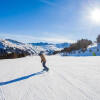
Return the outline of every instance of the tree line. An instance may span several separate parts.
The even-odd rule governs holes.
[[[59,51],[54,51],[53,55],[54,54],[67,52],[65,53],[71,53],[73,51],[80,50],[84,52],[86,51],[88,46],[93,44],[94,43],[90,40],[86,39],[80,39],[82,40],[77,40],[77,42],[76,43],[72,43],[68,48],[65,48]],[[97,44],[100,44],[100,35],[98,35],[96,39]]]
[[[7,49],[0,48],[0,59],[10,59],[17,58],[24,57],[28,55],[30,55],[28,51],[25,51],[17,48],[7,47],[5,48]]]

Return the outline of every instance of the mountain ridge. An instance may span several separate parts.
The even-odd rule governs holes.
[[[52,55],[54,51],[59,50],[60,50],[66,46],[67,48],[69,45],[69,43],[62,43],[58,44],[60,43],[56,44],[44,42],[34,43],[25,43],[19,42],[15,40],[9,39],[0,39],[0,54],[1,58],[8,58],[6,57],[11,58],[13,58],[14,56],[14,58],[27,56],[28,55],[36,55],[41,51],[42,51],[46,54],[48,55]]]

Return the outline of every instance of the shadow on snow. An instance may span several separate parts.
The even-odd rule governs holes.
[[[43,74],[44,71],[43,70],[39,72],[38,72],[25,76],[11,80],[10,81],[0,82],[0,86],[6,85],[9,84],[23,80],[30,78],[30,77],[38,75]]]

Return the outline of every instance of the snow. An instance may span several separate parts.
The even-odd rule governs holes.
[[[42,49],[39,50],[44,51],[45,54],[51,54],[55,51],[60,51],[61,49],[62,48],[58,48],[54,45],[48,45],[44,46],[40,46]]]
[[[47,65],[50,69],[50,71],[37,75],[31,77],[27,79],[18,81],[13,83],[0,86],[0,100],[100,100],[100,60],[99,62],[100,57],[99,56],[91,57],[70,57],[52,56],[46,56],[47,60]],[[14,59],[0,60],[0,82],[4,82],[18,78],[25,76],[41,71],[43,68],[41,67],[40,58],[39,56],[27,56],[29,57]]]
[[[34,44],[30,43],[22,43],[15,40],[7,39],[0,39],[0,49],[8,49],[9,47],[10,52],[12,52],[12,49],[11,48],[15,49],[14,50],[13,51],[15,52],[17,51],[14,51],[16,49],[19,49],[23,51],[27,51],[30,55],[34,55],[32,54],[36,55],[39,54],[40,51],[44,51],[45,54],[50,55],[55,51],[63,49],[63,47],[65,47],[66,45],[66,47],[70,45],[69,43],[64,43],[56,44],[52,44],[46,43],[48,45],[45,45],[45,43],[33,43]],[[9,51],[6,50],[7,54]],[[35,44],[37,45],[32,45]]]
[[[89,45],[89,46],[85,52],[81,52],[83,51],[81,50],[72,51],[71,53],[62,53],[61,55],[67,56],[65,55],[70,56],[93,56],[93,52],[94,54],[95,52],[96,56],[100,56],[100,44],[94,43],[93,45]],[[99,51],[98,52],[98,50],[99,50]]]
[[[45,43],[41,42],[39,43],[29,43],[32,44],[34,46],[40,47],[40,49],[39,47],[40,51],[44,51],[45,54],[49,55],[53,54],[54,51],[59,51],[66,47],[69,47],[70,45],[70,43],[51,43],[47,42],[49,43],[45,42],[47,43],[43,42]]]
[[[0,48],[5,49],[10,48],[8,49],[12,48],[15,49],[16,48],[24,51],[28,51],[30,55],[31,53],[31,55],[34,54],[35,55],[39,53],[41,50],[40,48],[36,46],[32,46],[31,44],[27,44],[19,42],[13,40],[7,39],[9,40],[5,39],[0,39]]]

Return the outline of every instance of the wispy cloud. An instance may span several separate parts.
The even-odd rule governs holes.
[[[65,38],[66,37],[58,36],[44,37],[38,37],[26,35],[14,34],[4,33],[0,33],[0,38],[7,39],[7,38],[16,40],[22,42],[28,43],[33,42],[49,42],[56,43],[69,42],[71,43],[75,41],[73,41]]]
[[[57,43],[61,43],[66,42],[71,43],[75,42],[72,40],[66,39],[62,37],[58,38],[54,37],[56,38],[44,38],[44,40],[48,42],[49,41],[50,42]]]
[[[51,6],[55,6],[56,4],[48,0],[40,0],[40,2],[42,2]]]

